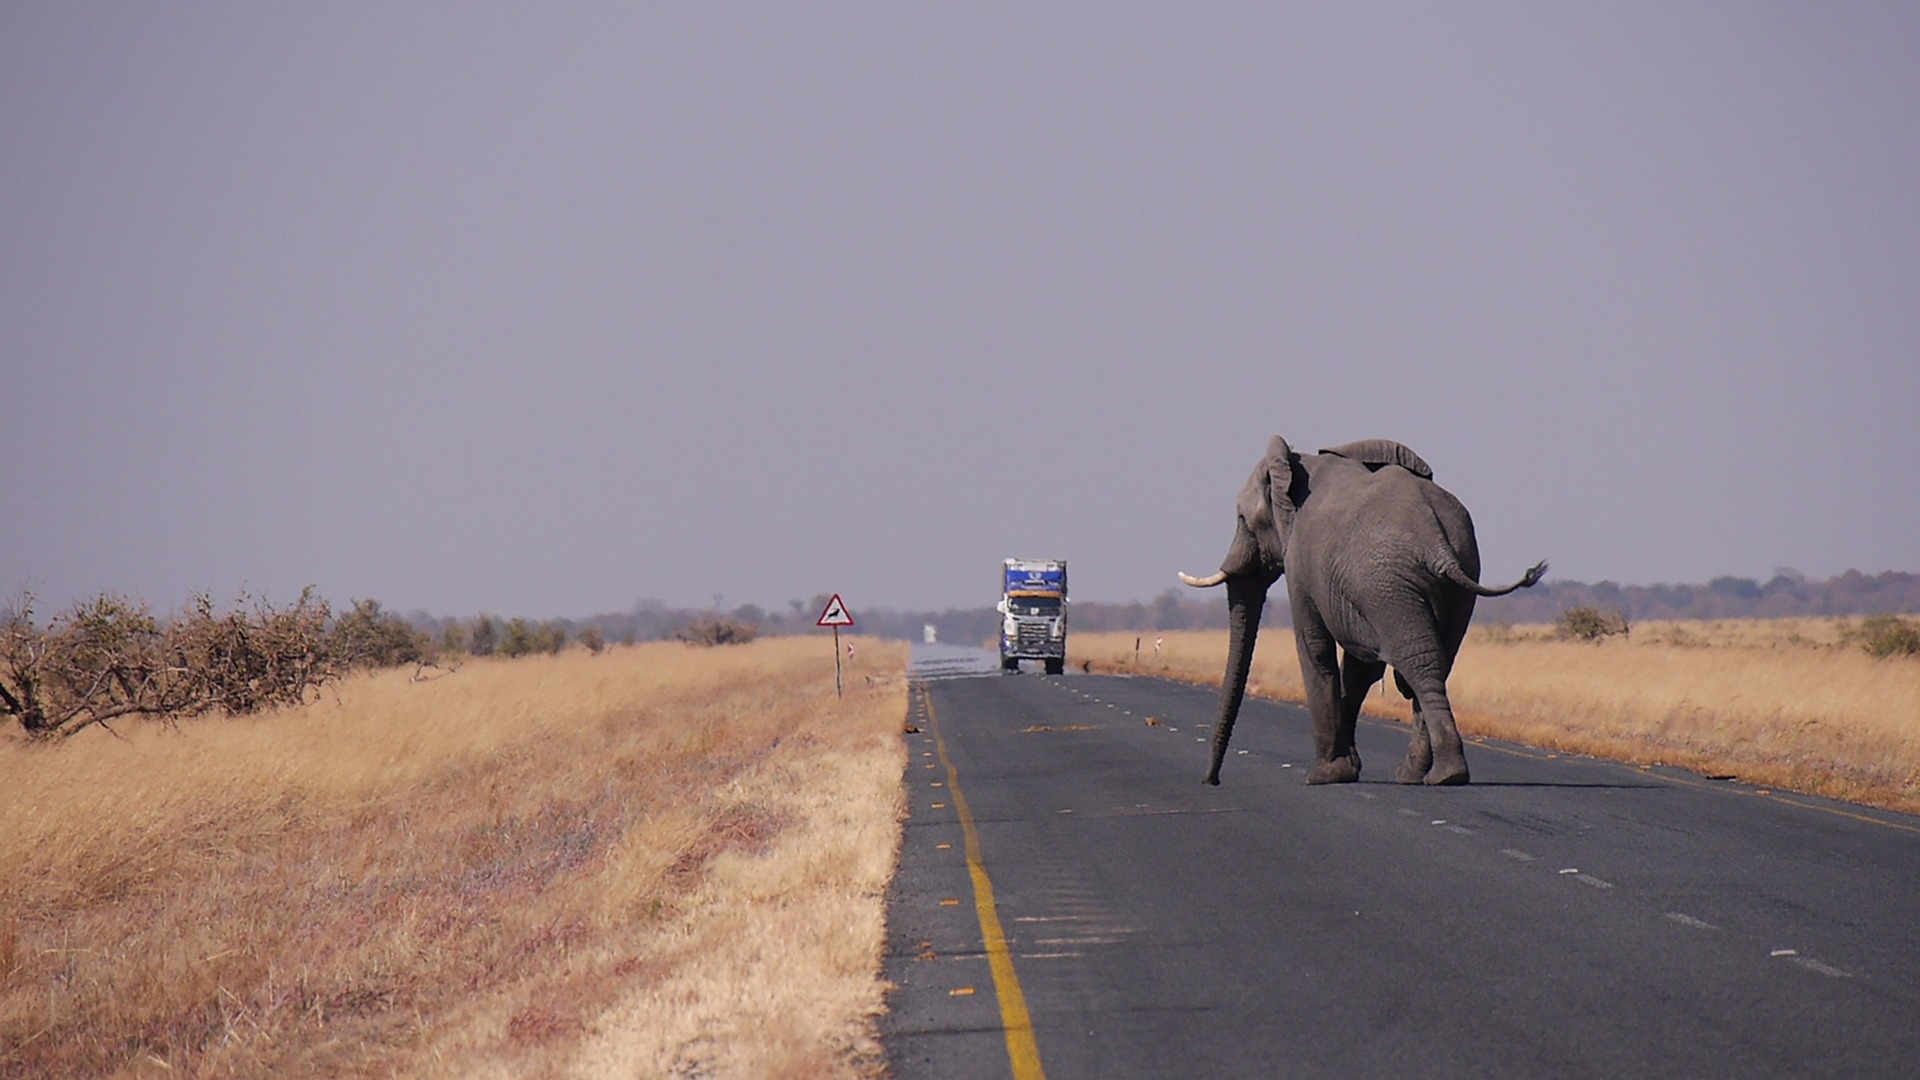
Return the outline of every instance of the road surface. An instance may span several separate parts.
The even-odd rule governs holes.
[[[1300,779],[1312,756],[1308,720],[1298,708],[1248,700],[1218,788],[1202,786],[1215,690],[1143,678],[993,674],[994,658],[946,647],[916,652],[906,783],[910,812],[890,908],[886,1042],[895,1077],[1844,1076],[1920,1076],[1920,819],[1700,778],[1475,740],[1468,746],[1474,785],[1434,790],[1391,783],[1407,729],[1385,721],[1361,723],[1362,783],[1309,789]]]

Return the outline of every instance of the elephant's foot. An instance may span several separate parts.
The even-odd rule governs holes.
[[[1431,745],[1422,738],[1410,747],[1407,755],[1396,769],[1395,778],[1398,783],[1405,785],[1421,784],[1432,767],[1434,759]]]
[[[1470,780],[1468,768],[1463,758],[1455,762],[1437,763],[1427,773],[1424,778],[1424,784],[1431,786],[1456,786],[1469,784]]]
[[[1331,761],[1320,762],[1307,772],[1306,784],[1313,785],[1356,782],[1360,774],[1360,766],[1356,756],[1337,758]]]

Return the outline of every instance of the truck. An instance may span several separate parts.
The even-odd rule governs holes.
[[[1067,615],[1067,570],[1065,561],[1006,558],[1003,563],[1002,594],[996,610],[1001,614],[1000,653],[1003,672],[1017,672],[1021,659],[1042,660],[1046,673],[1057,676],[1065,671]]]

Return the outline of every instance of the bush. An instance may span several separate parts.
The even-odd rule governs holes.
[[[554,622],[538,623],[517,616],[506,623],[501,633],[497,650],[498,654],[511,658],[541,653],[558,654],[564,647],[568,637],[566,628]]]
[[[1610,635],[1625,635],[1630,631],[1626,615],[1620,611],[1605,612],[1596,607],[1573,607],[1563,612],[1559,621],[1559,632],[1561,636],[1577,640],[1597,642]]]
[[[389,667],[426,660],[429,638],[398,616],[383,612],[377,600],[355,601],[351,611],[336,621],[327,642],[330,653],[342,668]]]
[[[1880,658],[1920,655],[1920,624],[1895,615],[1878,615],[1865,618],[1859,627],[1845,632],[1843,640],[1857,643],[1870,655]]]
[[[497,653],[510,658],[542,653],[556,654],[564,648],[569,635],[564,627],[554,622],[540,623],[518,617],[508,620],[501,633]]]
[[[163,624],[142,603],[108,594],[75,605],[42,628],[33,623],[31,598],[25,598],[0,629],[0,712],[15,717],[30,737],[64,736],[126,716],[145,716],[170,721],[214,711],[240,715],[276,706],[305,704],[308,693],[337,676],[338,668],[325,646],[329,607],[307,589],[292,606],[277,608],[261,600],[221,615],[205,595],[195,597],[187,613]]]
[[[467,637],[468,650],[475,656],[489,656],[494,652],[499,642],[498,624],[490,615],[480,614],[474,621],[473,626]]]
[[[533,626],[525,619],[516,617],[507,621],[501,634],[497,651],[502,655],[511,658],[516,658],[535,651]]]
[[[209,596],[196,596],[191,614],[169,626],[167,635],[187,669],[189,689],[197,698],[189,712],[216,710],[243,715],[271,707],[306,704],[306,692],[336,677],[339,670],[327,655],[323,639],[330,605],[314,598],[309,587],[291,607],[277,609],[263,600],[255,602],[251,616],[237,608],[218,616]]]
[[[578,641],[594,655],[598,655],[605,649],[606,644],[602,635],[596,627],[588,626],[578,634]]]
[[[720,645],[743,644],[754,640],[758,632],[757,626],[722,615],[701,617],[672,635],[677,640],[691,644],[711,647]]]

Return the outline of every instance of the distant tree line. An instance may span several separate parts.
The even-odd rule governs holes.
[[[1851,570],[1820,583],[1787,570],[1767,580],[1722,576],[1702,585],[1623,586],[1613,582],[1546,581],[1531,589],[1479,602],[1477,623],[1558,623],[1568,609],[1587,608],[1633,620],[1876,615],[1920,612],[1920,574],[1891,572],[1869,575]],[[629,611],[556,622],[569,629],[596,628],[608,641],[627,642],[682,638],[710,620],[724,619],[769,636],[819,632],[814,622],[830,597],[824,593],[771,610],[748,603],[728,610],[672,608],[657,600],[642,600]],[[1071,630],[1082,632],[1145,632],[1227,628],[1227,607],[1219,592],[1173,587],[1146,601],[1120,603],[1076,600],[1069,605]],[[918,642],[929,624],[941,642],[977,645],[993,642],[1002,616],[990,605],[942,610],[863,608],[852,598],[859,633]],[[1264,612],[1264,625],[1280,627],[1291,625],[1284,578],[1274,589]]]
[[[158,618],[141,602],[105,593],[40,622],[28,596],[0,609],[0,712],[31,737],[65,735],[131,715],[173,720],[213,712],[240,714],[306,701],[319,687],[353,669],[413,664],[451,669],[467,656],[513,657],[556,653],[575,645],[597,654],[610,645],[669,639],[710,646],[751,641],[755,636],[820,633],[814,622],[830,598],[824,593],[771,611],[749,603],[729,610],[675,608],[647,599],[622,612],[544,621],[482,613],[466,619],[391,613],[375,600],[357,600],[338,615],[309,589],[288,606],[245,597],[224,612],[203,594],[178,615]],[[1572,634],[1599,637],[1628,621],[1810,616],[1891,616],[1920,612],[1920,573],[1848,571],[1819,583],[1785,571],[1766,581],[1724,575],[1703,585],[1627,585],[1550,580],[1526,591],[1481,601],[1476,618],[1484,623],[1565,623]],[[1074,602],[1069,609],[1072,631],[1137,633],[1226,628],[1226,605],[1217,594],[1170,589],[1147,602]],[[943,643],[986,645],[995,639],[1001,617],[992,606],[942,610],[856,609],[857,630],[868,635],[918,641],[930,624]],[[1912,653],[1920,644],[1912,624],[1884,619],[1863,630],[1862,646],[1877,654]],[[1264,609],[1267,625],[1288,625],[1284,580]]]
[[[1703,584],[1624,586],[1614,582],[1545,581],[1531,589],[1479,601],[1475,622],[1556,624],[1569,609],[1589,608],[1636,622],[1647,620],[1889,615],[1920,612],[1920,574],[1890,571],[1871,575],[1851,570],[1824,581],[1812,581],[1792,571],[1781,571],[1766,581],[1725,575]],[[1228,609],[1219,592],[1172,588],[1149,600],[1120,603],[1074,600],[1069,607],[1071,630],[1083,632],[1141,632],[1225,629]],[[861,633],[903,640],[921,640],[925,626],[933,625],[939,641],[960,644],[990,644],[997,636],[1000,616],[991,605],[943,610],[855,609]],[[789,612],[769,613],[750,605],[735,610],[732,617],[756,624],[764,634],[815,632],[814,619],[828,599],[824,593],[809,602],[793,601]],[[1291,625],[1284,578],[1272,592],[1262,620],[1267,627]],[[653,603],[640,605],[655,619],[676,629],[700,615]],[[672,636],[670,629],[647,636]]]
[[[627,611],[539,621],[483,613],[467,618],[439,617],[423,611],[410,612],[405,619],[447,655],[508,656],[558,652],[574,642],[596,653],[611,645],[629,645],[641,642],[675,640],[701,644],[722,644],[748,640],[760,634],[787,634],[813,629],[818,611],[829,599],[822,593],[813,611],[804,611],[808,602],[795,599],[786,612],[771,612],[751,603],[728,610],[675,608],[655,599],[640,600]]]
[[[1072,600],[1068,604],[1069,632],[1087,632],[1220,629],[1227,627],[1227,609],[1223,597],[1216,592],[1204,593],[1168,589],[1151,600],[1120,603]],[[934,625],[939,642],[980,646],[997,640],[1002,617],[992,605],[963,609],[855,612],[862,632],[895,639],[922,640],[925,626]],[[1266,608],[1266,625],[1285,625],[1285,604],[1283,600]]]
[[[1714,619],[1886,615],[1920,612],[1920,574],[1891,572],[1869,575],[1853,569],[1820,583],[1791,572],[1781,571],[1764,583],[1752,578],[1722,576],[1702,585],[1620,585],[1613,582],[1545,581],[1531,589],[1480,601],[1475,622],[1554,623],[1569,609],[1587,608],[1620,613],[1633,622],[1667,619],[1708,620]]]

